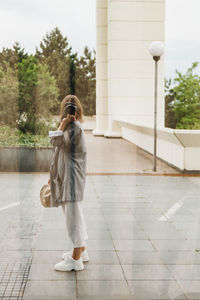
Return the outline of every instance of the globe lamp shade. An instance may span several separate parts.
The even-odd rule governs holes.
[[[159,60],[162,55],[164,52],[164,44],[162,42],[158,41],[155,41],[151,43],[149,47],[149,51],[152,56],[153,56],[154,60]]]

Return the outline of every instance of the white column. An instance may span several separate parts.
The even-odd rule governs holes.
[[[107,29],[107,0],[96,0],[96,127],[92,134],[97,135],[103,135],[107,129],[108,123],[108,118],[107,85]]]
[[[120,127],[116,121],[119,120],[141,125],[153,125],[154,113],[154,62],[149,52],[148,47],[151,42],[157,40],[164,42],[165,0],[161,0],[157,1],[153,0],[108,0],[108,129],[105,136],[117,136],[121,134]],[[158,99],[157,122],[158,126],[164,127],[164,55],[159,62],[158,67]]]

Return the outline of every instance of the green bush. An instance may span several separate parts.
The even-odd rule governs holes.
[[[166,88],[167,93],[165,98],[166,102],[166,116],[168,119],[166,123],[168,127],[179,129],[200,129],[200,76],[194,73],[195,70],[198,66],[199,62],[193,62],[191,68],[190,66],[184,75],[176,70],[176,74],[177,76],[174,80],[174,85],[172,89],[170,81]]]
[[[47,147],[51,148],[52,146],[49,141],[49,138],[48,133],[44,135],[33,135],[29,133],[23,133],[19,130],[16,128],[12,128],[7,125],[5,125],[1,124],[0,129],[0,146],[1,148],[6,147],[31,147],[36,148]],[[52,126],[47,129],[46,127],[47,131],[51,130],[55,130],[55,126]]]

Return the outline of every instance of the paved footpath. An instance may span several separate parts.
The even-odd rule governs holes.
[[[60,272],[54,270],[54,264],[60,261],[62,253],[70,249],[72,245],[68,237],[61,208],[45,208],[40,205],[38,192],[41,186],[48,178],[48,174],[20,173],[0,173],[0,299],[60,300],[73,299],[85,300],[154,299],[200,299],[200,233],[200,177],[131,175],[127,176],[116,175],[104,176],[87,176],[84,204],[84,210],[88,231],[89,238],[87,244],[90,261],[86,263],[84,271]]]
[[[121,138],[105,138],[100,136],[94,137],[90,132],[86,132],[87,156],[87,173],[90,174],[140,174],[155,173],[153,170],[153,157],[151,154],[132,143]],[[157,159],[157,173],[165,174],[167,173],[172,174],[176,174],[180,173],[176,169],[171,167],[160,159]]]
[[[106,139],[102,137],[94,137],[90,132],[86,132],[86,138],[88,154],[87,167],[87,177],[84,202],[84,212],[86,220],[89,238],[87,244],[90,261],[85,264],[85,270],[78,272],[59,272],[54,270],[54,264],[60,261],[62,253],[71,249],[72,245],[68,237],[61,207],[48,209],[41,206],[39,198],[39,192],[42,185],[48,181],[49,173],[0,173],[0,299],[53,300],[95,300],[186,299],[200,299],[200,223],[199,219],[200,211],[200,177],[185,177],[162,161],[157,160],[157,172],[153,172],[153,159],[151,155],[133,144],[122,139]],[[156,176],[160,174],[171,176]]]

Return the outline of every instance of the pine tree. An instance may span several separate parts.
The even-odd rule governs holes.
[[[38,78],[38,71],[37,60],[32,54],[27,58],[22,60],[18,65],[18,69],[19,91],[19,103],[18,101],[19,107],[18,106],[19,114],[19,118],[18,116],[19,123],[18,123],[20,131],[24,133],[28,131],[34,134],[36,127],[36,90]]]
[[[20,62],[23,60],[21,59],[26,59],[28,56],[27,52],[26,54],[23,47],[22,49],[18,41],[13,46],[12,48],[3,48],[1,52],[0,53],[0,67],[5,71],[7,70],[8,66],[13,69],[17,69],[18,67],[18,62]]]
[[[58,99],[60,103],[66,95],[70,93],[71,88],[70,87],[70,60],[71,48],[68,43],[67,38],[63,36],[60,30],[57,27],[48,33],[47,33],[40,44],[40,50],[36,49],[36,56],[39,60],[40,63],[47,65],[51,75],[53,75],[56,81],[59,90],[59,94]],[[59,108],[57,103],[52,110],[52,112],[58,114],[59,112]]]
[[[76,55],[76,57],[75,88],[76,95],[80,98],[80,99],[83,106],[85,116],[86,115],[94,115],[96,110],[96,76],[95,63],[96,59],[95,56],[96,52],[93,48],[93,53],[89,50],[87,46],[84,49],[83,57],[82,55],[79,59]]]

